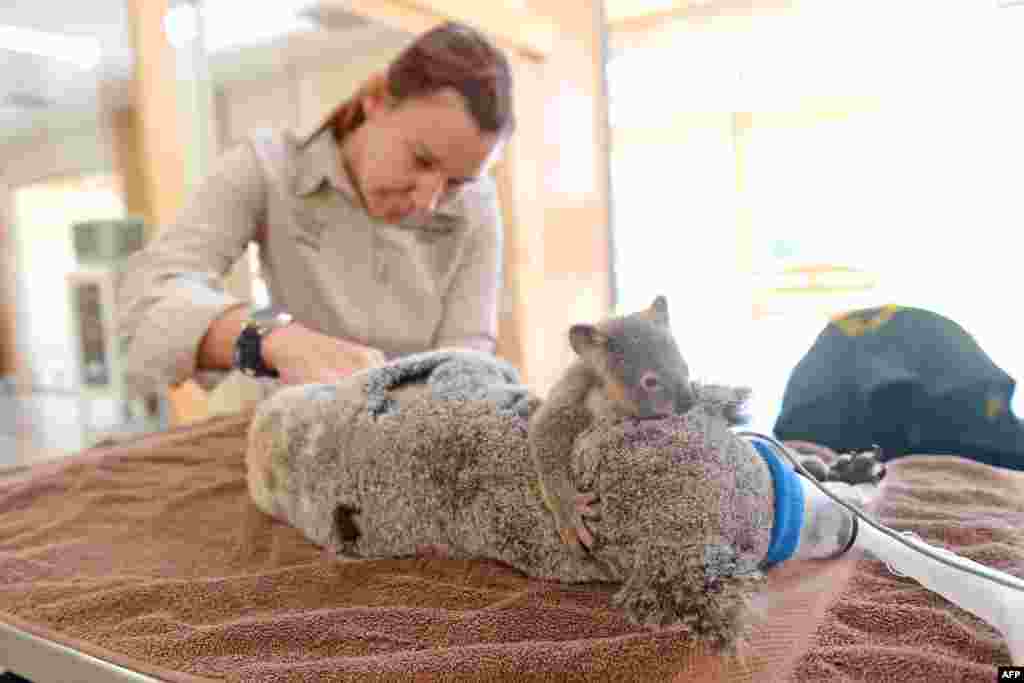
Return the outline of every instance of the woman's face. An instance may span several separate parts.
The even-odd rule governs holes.
[[[480,132],[458,93],[451,88],[429,96],[414,98],[393,105],[383,98],[368,96],[362,101],[367,121],[350,135],[343,148],[343,157],[368,213],[375,218],[395,223],[412,215],[424,220],[436,209],[439,203],[454,195],[459,188],[487,173],[501,146],[497,134]]]

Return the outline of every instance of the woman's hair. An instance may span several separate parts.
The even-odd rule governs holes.
[[[391,62],[386,72],[371,77],[353,95],[334,110],[321,129],[332,127],[336,137],[340,139],[363,123],[365,118],[361,99],[367,95],[388,95],[396,105],[409,98],[432,95],[445,88],[452,88],[460,94],[467,109],[481,132],[503,135],[511,133],[515,126],[512,98],[512,77],[508,59],[479,32],[464,24],[449,22],[438,26],[421,35]]]

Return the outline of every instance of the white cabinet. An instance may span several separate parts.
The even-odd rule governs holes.
[[[76,367],[80,420],[85,446],[111,436],[162,429],[166,424],[166,406],[163,398],[154,396],[148,399],[129,397],[126,392],[123,368],[123,354],[117,333],[116,288],[116,272],[113,267],[80,268],[67,274],[69,310]]]

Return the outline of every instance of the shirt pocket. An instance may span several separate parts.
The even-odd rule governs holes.
[[[429,348],[444,313],[444,296],[451,279],[452,245],[457,241],[454,234],[433,233],[391,225],[378,225],[375,231],[372,253],[373,261],[372,275],[381,305],[374,313],[376,328],[390,336],[403,336],[420,348]]]
[[[342,216],[336,201],[331,195],[326,184],[309,196],[291,198],[289,210],[289,231],[291,239],[298,245],[317,252],[320,251],[324,235],[332,225],[337,223]]]
[[[426,294],[442,297],[446,292],[457,268],[462,242],[459,231],[432,231],[420,229],[411,229],[390,225],[380,225],[375,231],[373,248],[377,269],[374,274],[382,281],[390,281],[394,275],[400,275],[411,280],[410,285]]]

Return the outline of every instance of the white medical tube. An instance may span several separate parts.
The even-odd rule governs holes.
[[[985,566],[907,534],[900,535],[915,547],[938,554],[962,566],[971,567],[986,575],[999,577],[1010,583],[1019,586],[1018,590],[942,562],[906,546],[861,519],[857,524],[857,531],[853,546],[865,550],[896,572],[907,576],[961,608],[972,613],[998,630],[1007,642],[1014,665],[1024,665],[1024,580]],[[853,514],[832,500],[805,477],[800,477],[805,497],[804,522],[794,559],[822,559],[834,556],[848,547],[853,527]],[[828,482],[825,486],[840,498],[846,500],[859,494],[855,488],[845,484]]]
[[[1019,586],[1017,590],[957,568],[949,566],[909,548],[861,521],[855,546],[866,550],[878,559],[885,562],[894,570],[916,580],[923,586],[985,621],[1001,632],[1007,642],[1013,665],[1024,665],[1024,581],[985,566],[946,550],[932,546],[914,537],[903,535],[913,546],[941,554],[961,565],[972,567],[987,575],[998,576]]]

